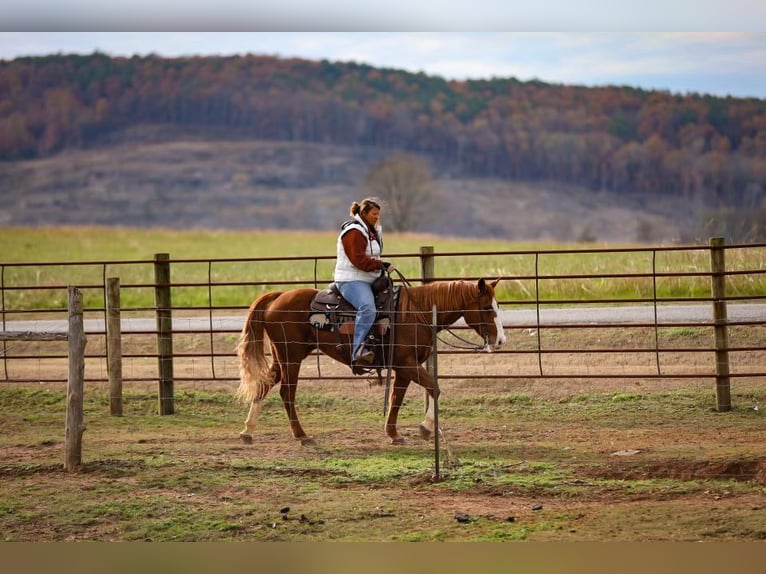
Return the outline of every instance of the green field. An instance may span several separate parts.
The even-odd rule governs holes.
[[[192,285],[173,289],[174,305],[195,307],[243,305],[265,290],[289,288],[298,284],[322,286],[331,280],[336,238],[335,232],[301,232],[261,231],[241,232],[106,228],[0,228],[0,258],[4,287],[21,286],[102,285],[104,277],[119,277],[122,285],[143,285],[153,283],[152,259],[156,253],[168,253],[172,261],[172,281]],[[385,238],[385,253],[409,280],[421,277],[419,253],[421,246],[434,247],[436,277],[444,279],[502,277],[498,298],[507,304],[532,301],[626,299],[672,298],[705,297],[710,296],[709,254],[704,248],[679,251],[637,247],[638,251],[621,251],[632,246],[589,244],[534,244],[452,238],[411,234],[388,234]],[[10,290],[5,294],[6,309],[61,308],[66,304],[61,289],[32,291]],[[742,248],[726,250],[728,270],[760,270],[766,267],[766,248]],[[727,291],[730,296],[749,296],[766,292],[766,277],[760,273],[728,276]],[[124,291],[124,306],[150,306],[153,301],[152,289],[135,287]],[[97,288],[85,293],[86,306],[102,306],[103,294]],[[79,265],[54,265],[65,262],[79,262]],[[557,278],[563,275],[580,275],[569,279]],[[210,292],[208,282],[218,285]],[[650,274],[659,274],[655,282]],[[678,273],[682,276],[661,276]]]
[[[332,232],[259,231],[239,232],[200,230],[185,231],[157,229],[86,227],[56,227],[52,228],[0,228],[0,263],[34,262],[88,261],[152,259],[154,253],[169,253],[172,258],[189,259],[267,257],[334,256],[337,233]],[[436,253],[446,253],[468,251],[493,251],[577,248],[576,244],[539,244],[442,237],[428,235],[392,233],[384,234],[386,254],[417,253],[421,246],[434,246]]]

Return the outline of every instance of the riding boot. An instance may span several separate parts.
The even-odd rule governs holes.
[[[354,363],[364,365],[368,365],[372,364],[375,360],[375,354],[373,350],[369,348],[365,343],[360,348],[354,361]]]
[[[364,374],[369,372],[373,364],[375,364],[377,357],[375,351],[373,335],[369,334],[364,340],[357,352],[356,357],[353,357],[350,365],[354,374],[359,375]]]

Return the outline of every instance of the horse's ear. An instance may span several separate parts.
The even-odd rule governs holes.
[[[500,282],[501,278],[497,278],[496,280],[491,283],[492,288],[495,289],[499,282]]]
[[[479,294],[483,294],[487,292],[488,291],[486,282],[484,278],[480,278],[478,282],[478,286]]]

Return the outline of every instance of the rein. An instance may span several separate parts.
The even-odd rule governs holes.
[[[448,327],[444,327],[443,329],[460,341],[468,346],[457,345],[448,341],[446,341],[437,334],[437,339],[445,345],[454,349],[467,350],[478,352],[483,350],[488,344],[488,335],[486,332],[482,334],[484,341],[484,345],[477,345],[471,341],[457,334]],[[421,321],[428,326],[429,322],[428,316],[425,311],[418,306],[416,301],[413,300],[409,291],[411,284],[398,269],[393,269],[402,281],[409,300],[419,314]],[[478,295],[477,302],[478,304]]]

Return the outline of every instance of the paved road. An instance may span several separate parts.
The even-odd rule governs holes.
[[[540,325],[545,326],[576,324],[654,323],[654,306],[626,306],[622,307],[594,307],[540,308]],[[657,321],[663,324],[712,322],[712,309],[710,305],[679,305],[661,306],[657,308]],[[212,318],[212,325],[209,317],[173,318],[174,332],[205,331],[237,331],[241,329],[245,315]],[[8,321],[5,326],[6,331],[67,332],[67,320],[30,320],[26,321]],[[730,304],[727,309],[729,321],[766,322],[766,304]],[[500,311],[503,325],[508,328],[523,326],[531,327],[537,324],[536,309]],[[122,332],[155,331],[155,318],[130,318],[122,320]],[[90,318],[84,321],[85,333],[105,333],[104,319]]]

